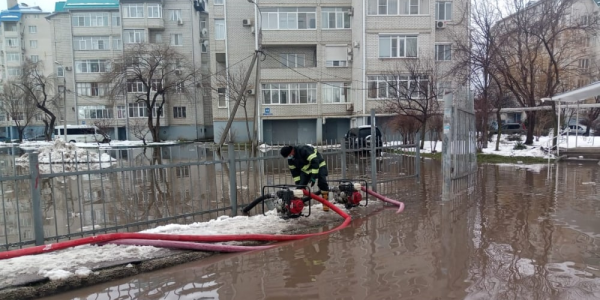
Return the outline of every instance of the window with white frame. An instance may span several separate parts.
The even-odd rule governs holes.
[[[17,52],[9,52],[6,54],[6,58],[7,62],[20,62],[21,60],[21,54]]]
[[[30,55],[30,61],[34,63],[40,62],[39,61],[39,55]]]
[[[112,46],[113,50],[122,50],[122,39],[119,37],[113,37],[112,40]]]
[[[110,50],[109,43],[109,36],[82,36],[80,37],[73,37],[73,44],[74,50]]]
[[[7,32],[12,32],[17,31],[17,23],[15,22],[4,22],[4,31]]]
[[[169,12],[169,20],[172,21],[177,21],[182,20],[182,18],[181,9],[170,9]]]
[[[175,84],[174,92],[178,94],[184,93],[185,91],[185,83],[183,82],[179,82]]]
[[[587,58],[583,58],[585,59],[579,59],[578,65],[580,70],[581,69],[584,70],[589,68],[589,61],[591,61]]]
[[[185,119],[186,117],[186,107],[184,106],[174,106],[173,109],[173,117],[176,119]]]
[[[75,27],[101,27],[108,26],[109,13],[103,13],[97,12],[99,13],[76,13],[72,15],[72,25]]]
[[[350,91],[351,83],[347,82],[326,82],[321,84],[322,88],[322,103],[343,103],[350,102],[351,98],[350,97]]]
[[[227,99],[224,93],[219,93],[218,96],[218,107],[220,108],[224,108],[228,107]]]
[[[428,85],[429,81],[428,76],[419,76],[415,78],[411,78],[408,76],[384,76],[381,75],[377,76],[368,76],[368,98],[373,99],[409,99],[407,98],[413,99],[428,98],[429,89]]]
[[[350,8],[342,8],[338,7],[336,8],[322,8],[322,19],[321,21],[323,29],[346,29],[350,28]]]
[[[436,1],[435,20],[438,21],[447,21],[452,20],[452,2],[448,1],[438,1],[437,3]]]
[[[119,119],[123,119],[127,117],[126,112],[125,106],[121,105],[120,105],[116,107],[116,117]]]
[[[75,61],[75,67],[76,73],[102,73],[106,72],[110,69],[110,65],[108,61],[106,60],[78,60],[80,61]]]
[[[6,41],[6,45],[11,48],[15,48],[19,47],[18,40],[17,38],[6,38],[5,41]]]
[[[77,95],[81,96],[100,97],[105,96],[106,94],[106,89],[107,91],[106,85],[101,83],[95,82],[78,82],[76,85]]]
[[[150,85],[151,91],[155,91],[154,92],[163,90],[162,80],[160,79],[153,79],[151,80],[150,81]]]
[[[271,84],[262,84],[263,98],[263,104],[298,104],[317,103],[317,83],[271,83]]]
[[[96,106],[78,106],[78,115],[80,119],[110,119],[114,118],[113,108],[109,106],[100,105]]]
[[[347,59],[348,55],[348,49],[347,45],[326,45],[325,50],[326,67],[347,67],[348,65]]]
[[[9,76],[20,76],[21,74],[21,68],[19,67],[8,67],[7,70]]]
[[[146,86],[143,81],[137,80],[128,80],[127,83],[127,92],[130,93],[144,93],[147,91]]]
[[[35,49],[38,47],[38,41],[36,40],[30,40],[30,48]]]
[[[58,78],[59,77],[64,77],[64,70],[63,66],[57,66],[56,73]]]
[[[119,13],[112,13],[112,26],[118,27],[116,26],[121,26],[121,17]]]
[[[148,4],[147,6],[148,18],[162,18],[162,6],[159,4]]]
[[[417,57],[417,48],[418,50],[417,41],[417,36],[409,35],[379,35],[379,58],[398,58],[413,57]]]
[[[171,34],[171,45],[174,46],[182,46],[183,44],[183,35],[181,34]]]
[[[34,34],[37,33],[37,26],[29,26],[28,29],[29,27],[29,32],[30,34]]]
[[[144,43],[145,41],[145,30],[141,29],[134,29],[136,30],[130,29],[132,30],[124,30],[124,33],[125,43],[129,44],[134,43]]]
[[[143,18],[144,16],[144,4],[140,3],[136,4],[123,4],[122,7],[123,14],[123,18]]]
[[[281,67],[298,68],[305,67],[305,55],[303,54],[296,54],[282,53],[283,54],[280,54]]]
[[[419,0],[368,0],[368,7],[367,9],[368,15],[416,15],[420,13],[420,7]]]
[[[225,38],[225,23],[224,19],[216,19],[214,20],[215,28],[215,40],[224,40]]]
[[[175,168],[176,176],[178,178],[183,178],[190,177],[190,167],[188,166],[180,166]]]
[[[262,29],[269,30],[275,30],[279,29],[284,30],[293,30],[316,29],[316,11],[315,7],[287,7],[283,8],[261,8],[262,25]]]
[[[451,94],[452,92],[452,82],[450,81],[439,81],[438,83],[437,81],[437,86],[436,97],[438,101],[442,101],[445,95]]]
[[[148,110],[145,102],[139,102],[135,103],[129,103],[129,117],[134,118],[143,118],[148,117]],[[155,106],[153,110],[153,115],[155,118],[158,114],[158,108]],[[163,117],[164,113],[161,113],[160,117]]]
[[[224,0],[214,0],[214,5],[224,5]]]
[[[436,44],[435,47],[435,60],[438,61],[447,61],[451,60],[451,45],[449,44]]]

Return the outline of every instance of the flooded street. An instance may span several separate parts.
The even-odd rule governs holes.
[[[545,166],[481,165],[471,196],[441,203],[441,175],[439,162],[428,160],[422,166],[423,177],[419,183],[413,179],[398,181],[378,186],[379,191],[406,204],[405,212],[396,215],[395,209],[374,210],[354,216],[350,227],[331,235],[287,243],[273,249],[242,254],[217,255],[208,259],[70,292],[42,299],[342,299],[600,299],[600,167],[596,164],[561,163],[549,174]]]

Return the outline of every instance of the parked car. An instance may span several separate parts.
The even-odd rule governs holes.
[[[371,133],[371,125],[365,125],[358,127],[352,128],[348,131],[344,137],[345,143],[347,149],[363,149],[368,151],[370,149],[372,140]],[[382,147],[383,145],[381,132],[378,127],[375,127],[376,135],[376,147]]]
[[[562,129],[561,135],[577,135],[581,136],[585,135],[587,129],[585,126],[579,125],[569,125]]]
[[[501,134],[506,134],[510,135],[515,134],[525,134],[525,129],[522,124],[518,123],[506,123],[501,126]],[[494,129],[490,130],[490,133],[494,134],[498,133],[497,129]]]

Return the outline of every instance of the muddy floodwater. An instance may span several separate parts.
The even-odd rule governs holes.
[[[353,221],[348,228],[328,236],[287,243],[271,250],[240,254],[217,255],[205,260],[192,262],[175,267],[65,293],[44,299],[299,299],[590,299],[600,299],[600,166],[596,164],[562,163],[548,170],[545,165],[534,166],[512,165],[481,165],[470,195],[446,202],[441,201],[440,162],[426,161],[422,168],[423,175],[419,183],[412,179],[389,183],[378,187],[381,192],[405,202],[407,210],[397,215],[394,208],[353,213]]]

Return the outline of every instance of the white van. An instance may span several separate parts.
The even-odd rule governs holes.
[[[104,136],[98,133],[98,129],[96,126],[82,125],[67,125],[67,136],[68,142],[79,142],[83,143],[92,142],[103,142]],[[54,132],[54,139],[59,138],[64,140],[64,126],[56,126]]]

